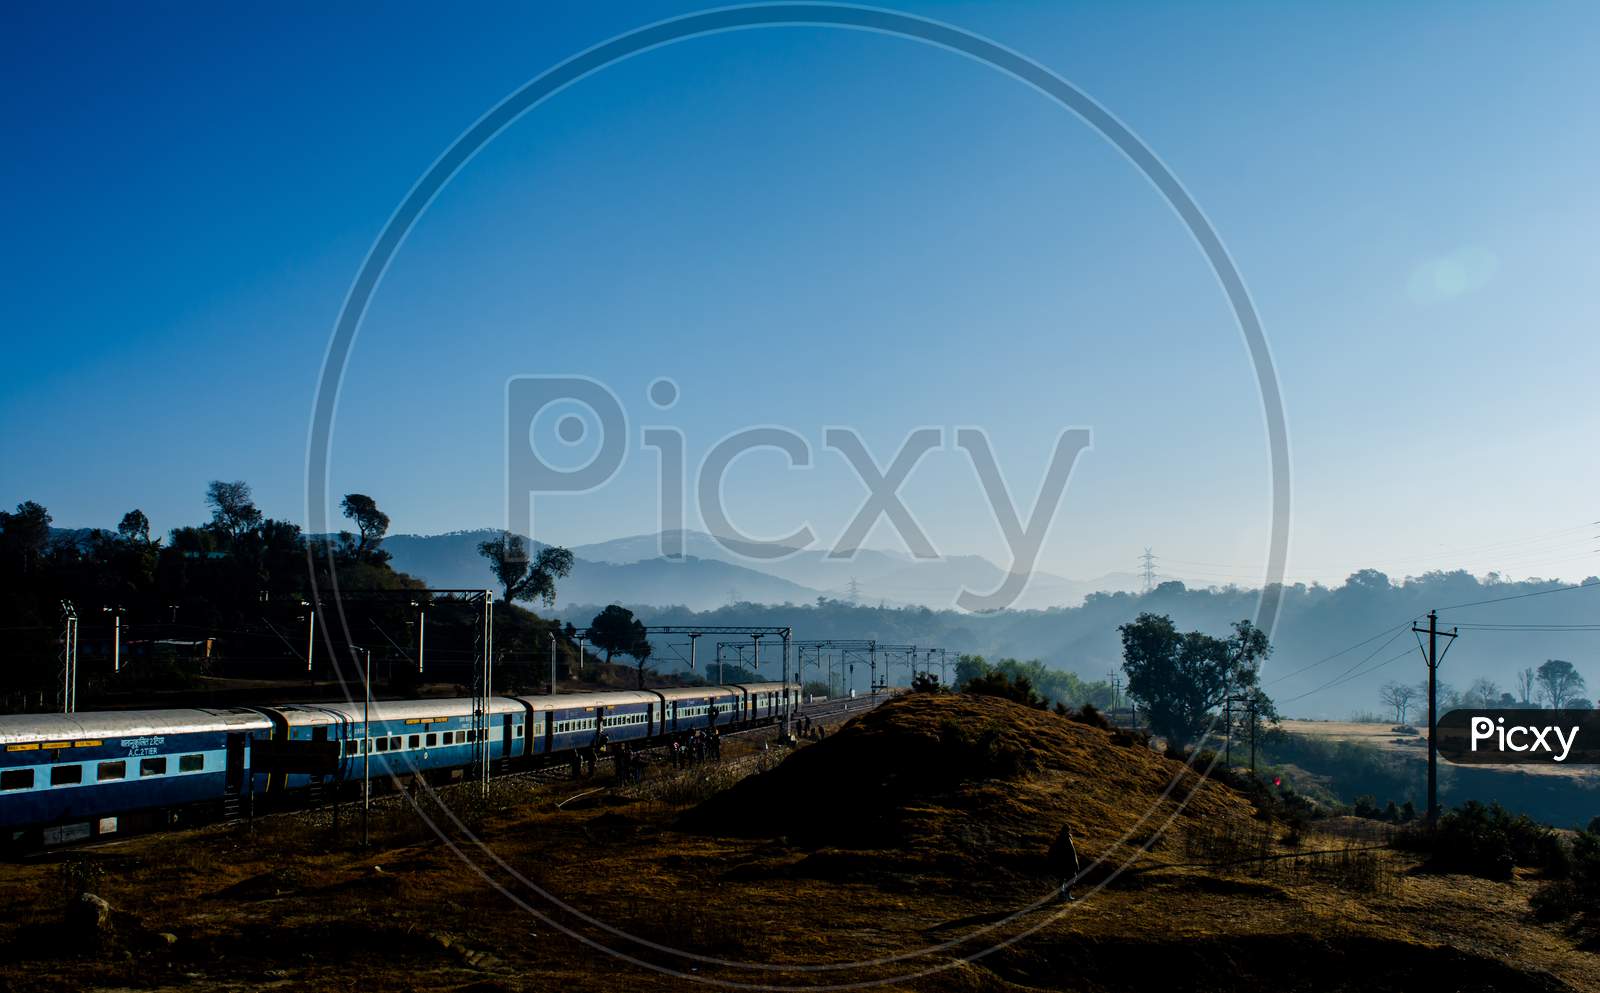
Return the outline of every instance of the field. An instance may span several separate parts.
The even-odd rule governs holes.
[[[1600,990],[1600,960],[1559,927],[1534,923],[1526,900],[1540,882],[1522,876],[1508,883],[1423,873],[1363,824],[1339,820],[1299,834],[1261,817],[1244,795],[1199,778],[1128,737],[992,698],[912,694],[856,718],[843,730],[784,757],[743,741],[722,765],[677,772],[656,766],[642,786],[523,779],[498,783],[486,801],[465,787],[384,802],[374,820],[372,847],[361,849],[348,811],[336,838],[328,811],[152,837],[0,868],[0,889],[11,912],[0,923],[0,990],[616,990],[679,990],[701,984],[830,989],[853,983],[914,990],[1504,990]],[[1045,852],[1061,824],[1071,824],[1087,869],[1075,903],[1056,903]],[[63,878],[86,885],[115,908],[104,928],[64,922]]]
[[[1413,758],[1426,758],[1426,736],[1395,733],[1390,723],[1339,722],[1331,721],[1285,720],[1282,724],[1284,731],[1332,740],[1360,742],[1390,752]],[[1516,775],[1546,776],[1588,781],[1595,778],[1595,770],[1590,766],[1542,764],[1511,767],[1473,766],[1472,770]],[[1449,764],[1441,758],[1441,765]]]

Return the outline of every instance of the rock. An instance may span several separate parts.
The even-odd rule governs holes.
[[[168,932],[161,932],[156,935],[158,941],[168,946],[176,945],[178,939],[175,934]]]

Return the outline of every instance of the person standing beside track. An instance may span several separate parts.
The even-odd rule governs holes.
[[[1072,833],[1069,825],[1064,824],[1047,852],[1047,860],[1052,872],[1059,880],[1058,898],[1065,902],[1072,902],[1076,899],[1072,892],[1072,888],[1080,872],[1079,858]]]

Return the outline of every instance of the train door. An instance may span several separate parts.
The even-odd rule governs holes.
[[[514,714],[506,714],[503,719],[503,734],[502,757],[511,757],[514,753]]]
[[[247,766],[248,732],[229,732],[225,740],[225,776],[222,807],[223,819],[233,819],[244,813],[244,783]]]
[[[225,787],[229,792],[236,793],[242,788],[246,765],[247,733],[233,732],[226,735]]]

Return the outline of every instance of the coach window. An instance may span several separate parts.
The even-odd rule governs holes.
[[[389,739],[386,737],[376,739],[375,750],[378,752],[386,752],[389,747]]]
[[[0,772],[0,791],[8,791],[26,789],[32,789],[34,781],[34,769],[10,769]]]
[[[415,749],[419,748],[421,743],[420,736],[415,734],[409,736],[407,747],[411,749]]]
[[[197,772],[203,770],[204,766],[204,756],[199,754],[182,755],[179,760],[179,773]]]
[[[442,743],[445,745],[450,745],[454,743],[454,732],[447,731],[443,732]]]
[[[51,767],[51,786],[71,785],[81,783],[83,770],[82,766],[76,765],[63,765]]]
[[[107,781],[124,779],[126,775],[126,761],[120,761],[99,762],[97,774],[98,781]]]
[[[393,736],[389,738],[390,748],[393,750],[399,750],[401,747],[401,742],[402,740],[400,736]]]
[[[438,737],[437,733],[430,733],[426,735],[426,746],[431,748],[437,745],[438,741]]]
[[[140,777],[165,775],[167,768],[167,757],[141,758],[140,765]]]

